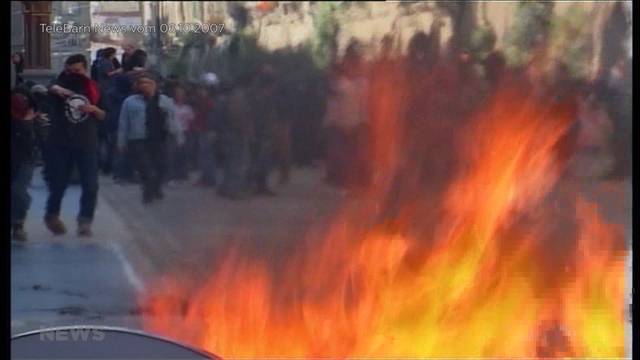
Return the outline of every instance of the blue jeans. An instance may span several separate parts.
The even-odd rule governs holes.
[[[210,185],[216,185],[216,165],[215,143],[206,136],[201,136],[199,140],[199,152],[198,157],[200,168],[202,172],[202,176],[201,179],[203,183]]]
[[[96,149],[87,150],[78,148],[59,146],[48,146],[47,166],[49,195],[46,206],[46,212],[47,216],[58,216],[60,212],[61,204],[65,192],[68,185],[70,176],[74,165],[77,166],[82,191],[80,201],[80,207],[78,215],[78,221],[83,222],[92,222],[97,202],[98,186],[98,157]]]
[[[28,192],[28,187],[30,186],[33,175],[33,166],[30,164],[23,164],[18,166],[14,174],[12,174],[11,189],[11,221],[12,225],[23,224],[26,218],[27,212],[31,203],[31,197]]]

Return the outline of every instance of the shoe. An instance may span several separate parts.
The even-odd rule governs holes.
[[[45,217],[45,223],[48,229],[55,235],[61,235],[66,233],[67,232],[66,227],[64,224],[57,215],[49,215]]]
[[[78,236],[83,237],[91,237],[92,235],[91,224],[87,222],[82,222],[78,224],[78,228],[77,232]]]
[[[23,242],[27,240],[27,235],[24,229],[22,224],[18,224],[20,225],[14,225],[12,231],[12,239],[14,240]]]

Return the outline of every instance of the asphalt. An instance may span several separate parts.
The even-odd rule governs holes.
[[[119,185],[104,176],[100,180],[100,195],[94,227],[94,237],[88,240],[75,236],[75,219],[79,196],[79,187],[70,187],[64,201],[62,218],[70,231],[67,235],[56,237],[50,234],[42,222],[46,189],[38,173],[31,189],[33,201],[26,226],[30,240],[23,244],[12,243],[11,259],[12,273],[12,334],[45,327],[62,325],[95,324],[140,329],[140,311],[136,299],[136,292],[145,293],[145,287],[164,274],[189,269],[189,274],[206,276],[210,272],[211,260],[228,241],[251,239],[256,251],[271,251],[274,255],[284,252],[285,247],[304,236],[311,226],[322,226],[336,210],[345,194],[323,184],[321,168],[293,171],[291,184],[275,188],[277,197],[256,197],[240,201],[227,200],[216,196],[215,189],[196,187],[192,181],[181,186],[166,188],[164,201],[150,205],[141,204],[140,188],[135,185]],[[631,240],[631,182],[580,181],[579,185],[569,182],[563,186],[580,186],[582,192],[602,206],[608,219],[625,225],[627,239]],[[630,255],[627,264],[628,303],[631,303],[631,259]],[[629,320],[627,347],[631,351],[631,324]]]
[[[131,328],[140,328],[136,298],[136,279],[118,245],[118,241],[127,241],[129,233],[121,220],[106,202],[99,200],[97,210],[99,220],[94,223],[94,235],[90,240],[77,237],[75,217],[77,212],[80,190],[78,186],[71,186],[64,197],[61,217],[69,229],[66,235],[54,236],[47,230],[43,222],[45,204],[47,192],[39,171],[36,171],[30,192],[32,203],[25,226],[30,239],[24,243],[11,242],[11,332],[15,334],[47,327],[69,325],[107,325]]]

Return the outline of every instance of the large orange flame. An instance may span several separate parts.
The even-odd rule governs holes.
[[[226,358],[292,357],[301,358],[332,357],[530,357],[535,356],[618,357],[624,355],[624,249],[620,227],[603,221],[595,205],[581,199],[577,193],[568,196],[575,212],[556,217],[550,195],[562,173],[564,160],[557,155],[574,116],[572,106],[552,105],[528,95],[523,89],[505,87],[469,118],[459,123],[458,135],[440,139],[442,124],[411,123],[406,112],[412,99],[424,98],[434,112],[444,111],[433,95],[416,93],[399,65],[389,62],[371,78],[371,144],[372,181],[364,199],[345,206],[324,234],[313,233],[286,262],[277,264],[232,250],[206,282],[194,291],[186,287],[180,277],[169,277],[154,287],[159,293],[145,303],[151,310],[145,321],[146,328],[206,349]],[[448,176],[445,188],[431,192],[420,171],[434,167],[432,176]],[[438,174],[439,158],[455,161],[456,167]],[[553,230],[568,217],[571,221],[566,231]]]

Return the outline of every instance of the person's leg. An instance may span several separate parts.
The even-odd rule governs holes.
[[[68,148],[57,146],[48,146],[48,160],[47,171],[49,195],[46,204],[46,210],[45,221],[48,228],[55,234],[62,234],[66,232],[66,229],[59,217],[61,207],[61,203],[65,193],[73,167],[72,159]]]
[[[112,146],[111,150],[112,154],[112,175],[114,180],[119,181],[123,180],[124,176],[123,163],[122,158],[124,154],[118,150],[117,143],[116,138],[117,140],[117,134],[115,134],[111,145]]]
[[[265,161],[265,150],[266,152],[264,141],[260,141],[257,145],[254,164],[255,168],[255,174],[254,172],[255,180],[255,184],[258,192],[266,191],[267,171]]]
[[[355,186],[359,188],[364,188],[369,184],[370,178],[370,156],[368,156],[368,128],[361,124],[354,135],[354,147],[352,164],[354,164],[354,178]],[[445,161],[445,165],[449,163],[449,161]]]
[[[98,165],[99,171],[100,171],[104,174],[106,174],[106,161],[107,153],[106,149],[107,145],[106,143],[106,139],[102,138],[98,140],[98,145],[96,151],[97,156],[98,160]]]
[[[98,126],[98,145],[96,149],[97,156],[98,162],[98,169],[104,173],[106,173],[107,156],[108,150],[107,151],[108,141],[108,136],[104,122],[101,122]]]
[[[167,173],[167,141],[154,141],[149,144],[149,155],[152,162],[154,178],[153,183],[153,193],[155,197],[160,199],[164,197],[162,189]]]
[[[189,166],[190,170],[197,170],[198,168],[198,154],[199,144],[200,138],[198,133],[196,132],[191,132],[190,135],[190,139]]]
[[[247,187],[246,178],[246,174],[248,169],[249,155],[249,150],[248,145],[242,138],[235,136],[231,136],[228,143],[230,156],[229,155],[228,174],[228,186],[226,189],[227,196],[234,197],[242,196],[245,192]]]
[[[135,165],[133,158],[133,155],[131,154],[127,151],[125,151],[123,157],[123,171],[124,169],[125,180],[131,182],[135,183],[135,182],[139,181],[138,175],[136,174]]]
[[[147,150],[143,140],[135,140],[129,142],[127,150],[134,164],[140,175],[143,203],[147,203],[153,200],[152,191],[151,171],[150,159],[149,161]]]
[[[190,163],[192,160],[192,146],[193,141],[191,132],[189,131],[185,133],[185,143],[183,144],[184,154],[186,162],[185,164],[186,170],[188,174],[190,173],[192,169]]]
[[[334,127],[330,127],[326,129],[326,155],[325,159],[326,167],[326,180],[329,184],[334,185],[339,185],[339,163],[340,155],[339,157],[340,145],[340,133],[338,129]]]
[[[74,149],[74,154],[75,162],[79,171],[80,181],[82,191],[80,201],[80,207],[77,219],[79,226],[79,234],[85,236],[90,236],[90,226],[93,220],[97,202],[98,186],[98,161],[95,150]]]
[[[223,174],[222,181],[218,189],[218,194],[223,196],[227,196],[230,192],[232,180],[233,161],[235,160],[233,157],[232,144],[230,136],[224,133],[221,138],[221,147],[223,154],[224,158],[223,167]]]
[[[336,166],[337,186],[344,187],[348,186],[350,175],[349,170],[350,172],[349,164],[352,154],[349,152],[352,151],[351,142],[352,139],[347,130],[339,129],[337,133],[336,143],[334,145],[336,148]]]
[[[50,182],[49,173],[50,172],[49,168],[51,165],[49,146],[50,145],[44,144],[42,146],[41,144],[41,149],[43,164],[41,172],[43,179],[47,185],[48,187]]]
[[[115,150],[116,146],[115,141],[117,134],[113,132],[109,132],[107,136],[106,151],[106,156],[105,171],[108,175],[113,173],[113,169]]]
[[[188,168],[187,164],[188,158],[185,145],[183,144],[178,146],[177,153],[177,176],[179,180],[188,180]]]
[[[245,181],[247,185],[250,190],[256,191],[259,174],[258,162],[259,152],[259,144],[255,141],[251,141],[247,146],[247,165],[246,170],[244,176]]]
[[[204,136],[200,139],[199,146],[199,154],[198,156],[200,164],[201,176],[200,180],[202,185],[211,186],[215,186],[216,182],[216,178],[215,173],[216,172],[215,153],[213,145],[213,141]]]
[[[178,177],[178,161],[179,163],[178,154],[178,148],[177,143],[174,137],[172,137],[168,140],[167,149],[167,158],[168,162],[167,167],[167,175],[165,179],[168,183],[168,181],[176,180]]]
[[[291,160],[291,129],[290,124],[286,123],[281,125],[278,132],[278,137],[274,145],[276,145],[275,154],[277,161],[279,173],[279,183],[282,185],[288,183],[290,178]]]
[[[11,188],[11,214],[12,236],[15,240],[26,241],[26,234],[23,228],[27,213],[31,203],[31,197],[28,192],[28,188],[31,182],[33,174],[33,167],[28,164],[23,164],[17,168],[17,170],[12,179]]]
[[[359,184],[363,175],[362,159],[360,157],[360,152],[358,134],[359,129],[353,129],[348,133],[346,135],[346,139],[345,143],[346,147],[343,153],[343,157],[342,172],[346,187],[353,189],[354,188],[358,187]]]
[[[114,179],[124,182],[133,181],[133,162],[129,149],[121,152],[116,149],[114,149],[114,171]],[[114,144],[114,148],[117,146],[118,145]]]

